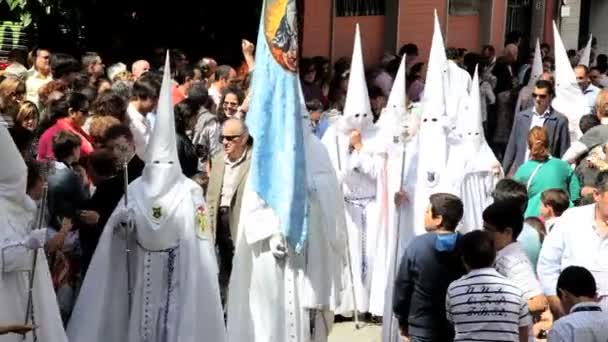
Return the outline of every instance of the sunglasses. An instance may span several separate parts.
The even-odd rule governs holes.
[[[534,93],[532,94],[533,98],[535,98],[546,99],[548,95],[544,94],[538,94]]]
[[[240,137],[242,135],[221,135],[221,139],[222,141],[225,140],[229,142],[231,142]]]

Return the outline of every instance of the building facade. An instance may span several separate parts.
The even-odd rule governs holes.
[[[531,46],[538,36],[542,41],[552,41],[551,22],[558,10],[557,4],[563,0],[363,0],[304,0],[303,56],[327,56],[333,61],[351,54],[355,24],[360,23],[365,64],[375,64],[380,61],[384,53],[396,53],[401,46],[407,43],[415,43],[419,48],[421,60],[427,60],[431,42],[433,26],[433,10],[437,10],[447,47],[467,48],[471,51],[479,51],[482,45],[491,44],[500,52],[504,45],[506,34],[512,31],[518,31],[522,33],[525,46]]]

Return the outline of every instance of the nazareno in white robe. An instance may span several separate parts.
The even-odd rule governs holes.
[[[228,296],[227,311],[228,340],[232,342],[250,341],[255,342],[325,342],[333,323],[333,316],[345,289],[344,270],[346,266],[346,236],[341,191],[325,150],[318,140],[312,136],[305,143],[306,147],[309,193],[308,239],[301,254],[297,254],[290,248],[285,259],[276,259],[269,248],[269,238],[281,233],[278,218],[259,196],[247,186],[243,198],[239,234],[236,240],[236,249]],[[311,319],[316,323],[311,330]]]
[[[118,210],[124,206],[123,201],[107,222],[83,284],[67,329],[70,341],[100,342],[105,341],[148,342],[222,342],[227,340],[220,299],[218,280],[218,271],[214,248],[208,229],[202,231],[197,210],[205,210],[202,189],[191,180],[181,177],[166,195],[174,199],[169,208],[162,208],[162,220],[156,224],[150,222],[138,203],[142,177],[135,181],[128,188],[130,201],[129,208],[134,211],[135,231],[130,234],[130,256],[132,293],[132,309],[129,315],[128,308],[127,275],[125,249],[126,245],[124,231],[114,229],[119,223]]]
[[[341,132],[339,120],[337,123],[329,127],[323,137],[322,141],[330,157],[333,166],[341,182],[344,198],[350,257],[352,268],[357,308],[358,312],[368,312],[370,305],[370,293],[376,249],[376,242],[379,235],[376,193],[376,179],[381,161],[375,153],[373,145],[377,130],[371,128],[361,131],[364,148],[360,151],[349,151],[350,139],[349,135]],[[355,304],[351,295],[347,294],[342,300],[342,304],[336,313],[347,316],[351,315]]]
[[[36,211],[36,204],[29,198],[24,199],[27,203],[19,204],[10,199],[0,196],[0,265],[1,269],[0,282],[0,324],[24,324],[28,299],[29,280],[32,268],[34,252],[23,246],[31,230]],[[36,335],[39,342],[68,342],[63,326],[44,250],[40,249],[38,253],[33,292],[33,312],[36,325]],[[33,342],[33,333],[27,333],[25,341],[21,335],[10,334],[0,336],[0,342]]]

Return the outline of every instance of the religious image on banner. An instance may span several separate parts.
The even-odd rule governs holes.
[[[298,59],[298,33],[296,4],[295,0],[266,0],[265,25],[265,37],[274,58],[282,67],[292,72],[297,72]]]

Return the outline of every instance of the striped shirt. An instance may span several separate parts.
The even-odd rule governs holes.
[[[602,311],[601,307],[597,303],[591,302],[582,302],[573,306],[569,314],[557,320],[549,332],[549,341],[554,342],[572,342],[581,341],[590,342],[601,341],[603,342],[608,341],[608,329],[605,327],[608,326],[608,313]]]
[[[518,242],[514,242],[501,249],[497,254],[495,264],[496,271],[511,281],[523,291],[523,297],[527,300],[543,294],[543,293],[540,283],[536,277],[532,266],[520,243]]]
[[[453,282],[448,289],[446,300],[446,310],[447,318],[454,326],[456,335],[454,341],[458,342],[467,341],[510,341],[519,342],[519,327],[528,327],[533,323],[528,311],[527,302],[521,290],[513,283],[500,274],[493,268],[471,270],[468,274]]]

